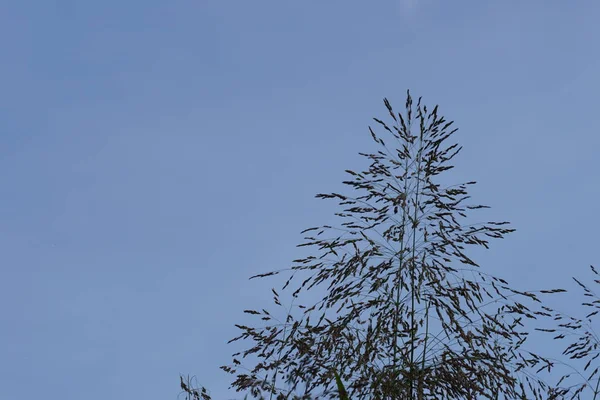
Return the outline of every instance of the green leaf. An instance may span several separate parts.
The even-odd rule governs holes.
[[[334,371],[336,381],[338,389],[340,396],[340,400],[349,400],[346,390],[342,382],[340,377],[336,371]]]

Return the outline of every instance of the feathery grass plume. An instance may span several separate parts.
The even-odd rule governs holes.
[[[475,181],[443,187],[436,176],[453,168],[449,163],[462,149],[456,144],[446,144],[454,133],[453,124],[438,114],[438,105],[430,110],[407,94],[404,113],[395,113],[389,101],[383,100],[392,121],[374,120],[390,137],[385,141],[369,126],[369,131],[379,150],[373,153],[359,153],[370,161],[370,166],[362,172],[347,171],[351,178],[344,182],[355,194],[317,194],[317,198],[337,200],[342,210],[336,213],[343,221],[338,227],[326,226],[305,229],[306,241],[299,245],[314,249],[314,255],[294,261],[291,275],[280,290],[285,290],[298,272],[310,274],[292,293],[295,300],[299,294],[319,285],[328,285],[328,295],[311,306],[298,305],[304,312],[298,320],[288,313],[285,323],[254,327],[236,325],[243,333],[229,341],[252,340],[253,346],[246,351],[233,354],[235,365],[242,364],[235,357],[255,355],[261,360],[247,373],[238,373],[237,366],[221,366],[223,370],[237,376],[232,385],[237,391],[248,390],[256,397],[268,394],[270,399],[309,399],[321,387],[320,397],[336,398],[341,390],[329,389],[344,380],[348,384],[343,393],[353,399],[541,399],[543,392],[550,393],[550,388],[529,370],[534,367],[550,369],[550,361],[521,349],[528,333],[521,330],[523,319],[535,319],[536,315],[524,303],[540,301],[534,293],[515,290],[504,280],[487,274],[464,252],[467,245],[488,247],[489,238],[500,239],[515,229],[508,228],[508,222],[461,223],[471,211],[489,207],[465,203],[470,197],[467,190]],[[271,313],[245,310],[265,321],[271,320]],[[277,387],[278,373],[288,383],[288,389]],[[250,278],[273,276],[282,271],[273,271]],[[275,304],[281,306],[278,293],[273,289]],[[292,395],[303,384],[304,395]]]
[[[579,360],[586,363],[582,372],[571,366],[568,366],[573,372],[564,375],[558,380],[555,390],[562,398],[575,400],[588,399],[596,400],[600,398],[600,364],[597,360],[600,355],[600,338],[592,326],[592,318],[600,312],[600,298],[592,289],[573,276],[574,281],[583,291],[583,296],[589,299],[581,303],[584,309],[593,309],[582,318],[576,318],[554,310],[548,307],[543,307],[547,312],[546,316],[552,318],[554,324],[558,324],[558,328],[535,328],[539,331],[556,334],[552,339],[562,341],[568,338],[574,340],[564,350],[562,354],[572,360]],[[572,381],[575,377],[579,379],[579,383],[569,385],[565,383]],[[598,276],[600,275],[594,267],[590,266],[592,273]],[[594,279],[595,284],[600,284],[600,279]]]
[[[200,391],[192,386],[192,378],[186,377],[185,383],[182,376],[180,376],[180,386],[182,391],[185,395],[185,400],[209,400],[212,398],[208,394],[206,389],[203,386]]]

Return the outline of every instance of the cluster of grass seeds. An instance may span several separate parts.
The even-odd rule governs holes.
[[[303,292],[320,285],[327,285],[327,295],[313,305],[297,305],[304,311],[298,319],[289,314],[283,323],[270,323],[274,318],[270,311],[244,310],[268,324],[257,327],[236,325],[243,333],[230,341],[249,340],[254,343],[248,350],[233,354],[233,364],[220,368],[237,377],[232,385],[238,391],[248,390],[254,398],[285,399],[333,398],[422,400],[529,399],[558,398],[553,389],[531,371],[551,368],[551,361],[523,349],[528,333],[523,330],[525,320],[535,320],[538,312],[531,310],[525,303],[541,303],[535,293],[515,290],[505,280],[487,274],[466,252],[466,246],[481,246],[487,249],[489,239],[500,239],[513,231],[506,222],[466,223],[467,214],[488,206],[468,203],[468,188],[474,181],[446,187],[438,180],[438,175],[454,168],[449,163],[461,150],[457,143],[447,144],[457,129],[438,113],[438,105],[430,110],[407,94],[404,113],[395,113],[388,99],[383,99],[391,121],[373,119],[390,137],[385,141],[370,127],[370,133],[379,151],[360,154],[369,160],[370,166],[362,172],[347,171],[351,178],[343,183],[352,189],[352,194],[318,194],[317,198],[337,200],[341,210],[335,214],[344,221],[338,226],[324,226],[307,229],[304,246],[315,251],[311,256],[296,260],[291,268],[257,275],[251,278],[262,278],[292,270],[281,290],[285,290],[298,272],[309,274],[292,293],[294,300]],[[246,372],[238,372],[239,357],[257,356],[260,361]],[[287,389],[276,386],[279,376],[288,384]],[[273,289],[275,305],[282,307],[277,290]],[[206,391],[197,393],[204,400],[211,400]],[[302,384],[304,393],[296,394]],[[317,397],[315,391],[324,388]]]
[[[180,377],[180,386],[185,396],[184,399],[187,400],[210,400],[210,396],[208,395],[207,390],[203,388],[199,390],[193,387],[191,383],[191,379],[189,375],[184,383],[183,377]],[[339,400],[349,400],[347,393],[342,381],[337,372],[335,372],[335,378],[338,390],[339,396]],[[261,396],[258,400],[265,400],[265,398]],[[244,400],[247,400],[247,394],[244,398]]]
[[[553,310],[548,307],[543,307],[546,312],[546,316],[551,317],[558,326],[557,328],[537,328],[535,330],[556,334],[553,339],[561,341],[569,338],[573,340],[564,350],[562,354],[572,360],[577,360],[585,362],[582,372],[571,366],[567,365],[573,372],[564,375],[559,379],[555,390],[562,398],[574,400],[589,399],[595,400],[600,399],[600,363],[594,363],[600,355],[599,347],[600,343],[600,338],[593,328],[591,319],[600,312],[600,298],[594,291],[573,276],[573,279],[582,290],[586,301],[581,303],[584,309],[592,309],[582,318],[576,318]],[[580,382],[568,385],[575,377],[579,377]],[[598,276],[600,275],[594,267],[590,266],[592,273]],[[594,279],[595,284],[600,284],[600,279]]]

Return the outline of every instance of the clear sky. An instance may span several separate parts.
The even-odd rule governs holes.
[[[246,308],[273,308],[270,287],[279,287],[282,279],[246,280],[250,275],[288,267],[298,255],[302,229],[334,221],[335,203],[313,199],[316,193],[341,190],[345,169],[361,169],[368,164],[356,153],[376,150],[367,129],[372,117],[386,118],[384,96],[400,111],[408,88],[457,124],[456,140],[464,146],[455,171],[445,175],[449,183],[477,180],[472,199],[492,207],[481,219],[510,220],[518,231],[475,257],[483,267],[526,290],[556,286],[574,289],[569,276],[588,276],[588,264],[600,265],[598,252],[599,140],[597,126],[600,86],[600,1],[483,1],[400,0],[388,1],[216,1],[199,0],[145,1],[2,0],[0,8],[0,399],[95,400],[118,399],[177,399],[180,373],[195,375],[216,400],[244,397],[227,387],[234,378],[217,368],[231,362],[231,354],[252,344],[225,344],[239,333],[233,324],[254,321],[241,312]]]

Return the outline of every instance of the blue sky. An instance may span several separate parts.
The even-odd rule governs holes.
[[[316,193],[341,190],[345,170],[367,166],[358,153],[375,149],[367,129],[372,117],[385,118],[384,96],[400,111],[407,89],[435,106],[460,129],[455,138],[464,148],[447,178],[449,183],[477,180],[473,200],[493,207],[482,219],[510,220],[518,231],[476,256],[482,267],[525,289],[556,287],[572,288],[570,275],[587,276],[588,264],[598,264],[596,199],[600,193],[597,121],[600,61],[600,3],[596,1],[322,1],[73,1],[0,1],[0,296],[0,399],[177,399],[179,373],[196,375],[215,400],[244,397],[227,388],[233,379],[217,367],[231,362],[231,353],[251,346],[225,343],[239,333],[233,324],[252,321],[241,311],[246,308],[272,308],[270,288],[279,286],[282,279],[246,280],[250,275],[287,267],[300,253],[301,229],[334,221],[335,204],[313,199]],[[572,312],[570,297],[557,303]]]

